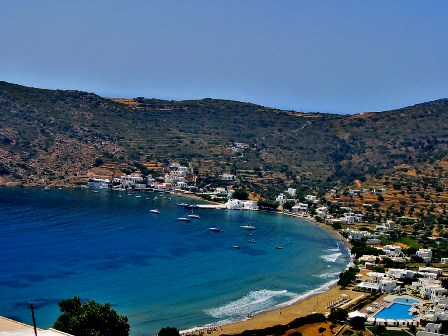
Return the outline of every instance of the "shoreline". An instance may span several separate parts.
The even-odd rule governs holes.
[[[219,335],[240,333],[246,330],[256,329],[260,329],[273,326],[277,324],[286,324],[299,317],[305,316],[314,312],[325,313],[331,311],[326,307],[329,302],[337,300],[344,296],[352,296],[356,293],[349,290],[341,290],[337,285],[337,279],[333,279],[316,288],[312,289],[289,301],[278,305],[269,310],[263,311],[250,316],[246,318],[244,317],[239,321],[234,321],[224,324],[219,324],[224,322],[208,323],[199,327],[192,327],[185,330],[184,332],[195,330],[206,330],[211,326],[218,326],[213,333]],[[324,224],[317,221],[312,218],[290,213],[286,213],[279,211],[274,211],[274,213],[305,220],[311,224],[317,225],[333,236],[338,238],[344,245],[346,249],[350,250],[350,244],[339,232]],[[193,199],[210,204],[222,204],[203,199],[197,195],[169,192],[173,195]],[[161,192],[147,190],[152,193],[159,193]],[[6,187],[18,187],[16,186],[3,186]],[[65,189],[71,187],[62,187]],[[74,187],[72,188],[83,188],[81,187]],[[144,190],[140,192],[148,192]]]
[[[227,335],[238,334],[248,330],[262,329],[279,324],[287,324],[297,318],[305,316],[315,312],[325,314],[330,312],[330,308],[327,307],[330,302],[346,297],[351,298],[338,307],[340,307],[355,302],[366,295],[347,289],[340,289],[337,284],[337,279],[333,279],[317,288],[304,293],[297,298],[285,303],[278,305],[272,309],[260,312],[238,321],[223,324],[215,323],[210,323],[201,327],[193,327],[181,331],[181,334],[186,334],[200,330],[206,331],[210,330],[211,334],[222,335]],[[276,213],[305,220],[324,229],[331,235],[338,238],[343,244],[350,252],[351,244],[339,232],[334,230],[326,225],[311,218],[277,211]],[[351,262],[348,262],[347,267],[349,267]]]

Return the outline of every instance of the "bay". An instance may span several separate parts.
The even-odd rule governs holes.
[[[249,314],[271,309],[289,303],[328,285],[345,269],[349,261],[348,252],[338,239],[322,228],[303,220],[274,213],[201,209],[193,210],[201,217],[190,222],[180,222],[176,220],[191,213],[176,204],[193,200],[169,194],[143,192],[132,195],[122,192],[78,188],[46,191],[38,189],[2,187],[0,194],[0,315],[32,324],[28,302],[34,302],[38,327],[49,328],[59,315],[57,303],[62,299],[79,296],[84,300],[94,299],[101,303],[109,302],[118,313],[128,316],[132,335],[155,335],[162,327],[173,326],[182,329],[209,324],[224,323],[245,318]],[[256,225],[256,230],[250,231],[241,229],[240,225]],[[209,227],[220,227],[224,232],[210,232]],[[160,214],[149,213],[154,208],[160,209]]]

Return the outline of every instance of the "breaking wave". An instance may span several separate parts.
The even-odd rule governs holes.
[[[336,252],[338,253],[334,253],[325,255],[321,255],[320,258],[321,258],[328,262],[335,262],[342,254],[342,252]]]
[[[264,289],[263,290],[255,291],[249,293],[243,297],[237,300],[220,307],[209,309],[204,312],[215,318],[221,319],[238,318],[270,309],[276,306],[277,301],[288,297],[293,298],[298,294],[288,292],[287,290],[282,290],[276,291]]]
[[[317,274],[319,275],[314,275],[314,277],[325,279],[334,279],[338,277],[340,273],[341,272],[327,272],[329,273]]]

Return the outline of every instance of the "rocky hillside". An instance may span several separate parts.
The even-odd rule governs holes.
[[[292,185],[321,190],[348,185],[355,180],[377,175],[403,164],[431,164],[448,156],[448,98],[388,112],[339,115],[278,110],[241,102],[211,99],[184,101],[167,101],[143,98],[127,99],[107,99],[87,92],[38,89],[0,82],[0,182],[28,185],[73,185],[85,181],[87,177],[96,174],[112,174],[114,170],[132,170],[147,162],[187,161],[199,176],[210,179],[224,172],[237,173],[241,178],[239,183],[266,195],[288,185]]]

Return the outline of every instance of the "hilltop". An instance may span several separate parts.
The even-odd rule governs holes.
[[[269,196],[290,185],[323,194],[328,188],[341,188],[352,184],[355,180],[380,179],[402,165],[424,166],[439,162],[448,156],[448,98],[386,112],[345,115],[295,112],[269,108],[249,103],[215,99],[169,101],[139,97],[134,99],[106,98],[88,92],[38,89],[0,81],[0,183],[28,185],[74,185],[85,182],[89,176],[97,175],[110,176],[115,173],[139,169],[145,164],[150,169],[174,161],[189,164],[200,180],[211,183],[223,173],[232,173],[238,176],[238,186]]]

